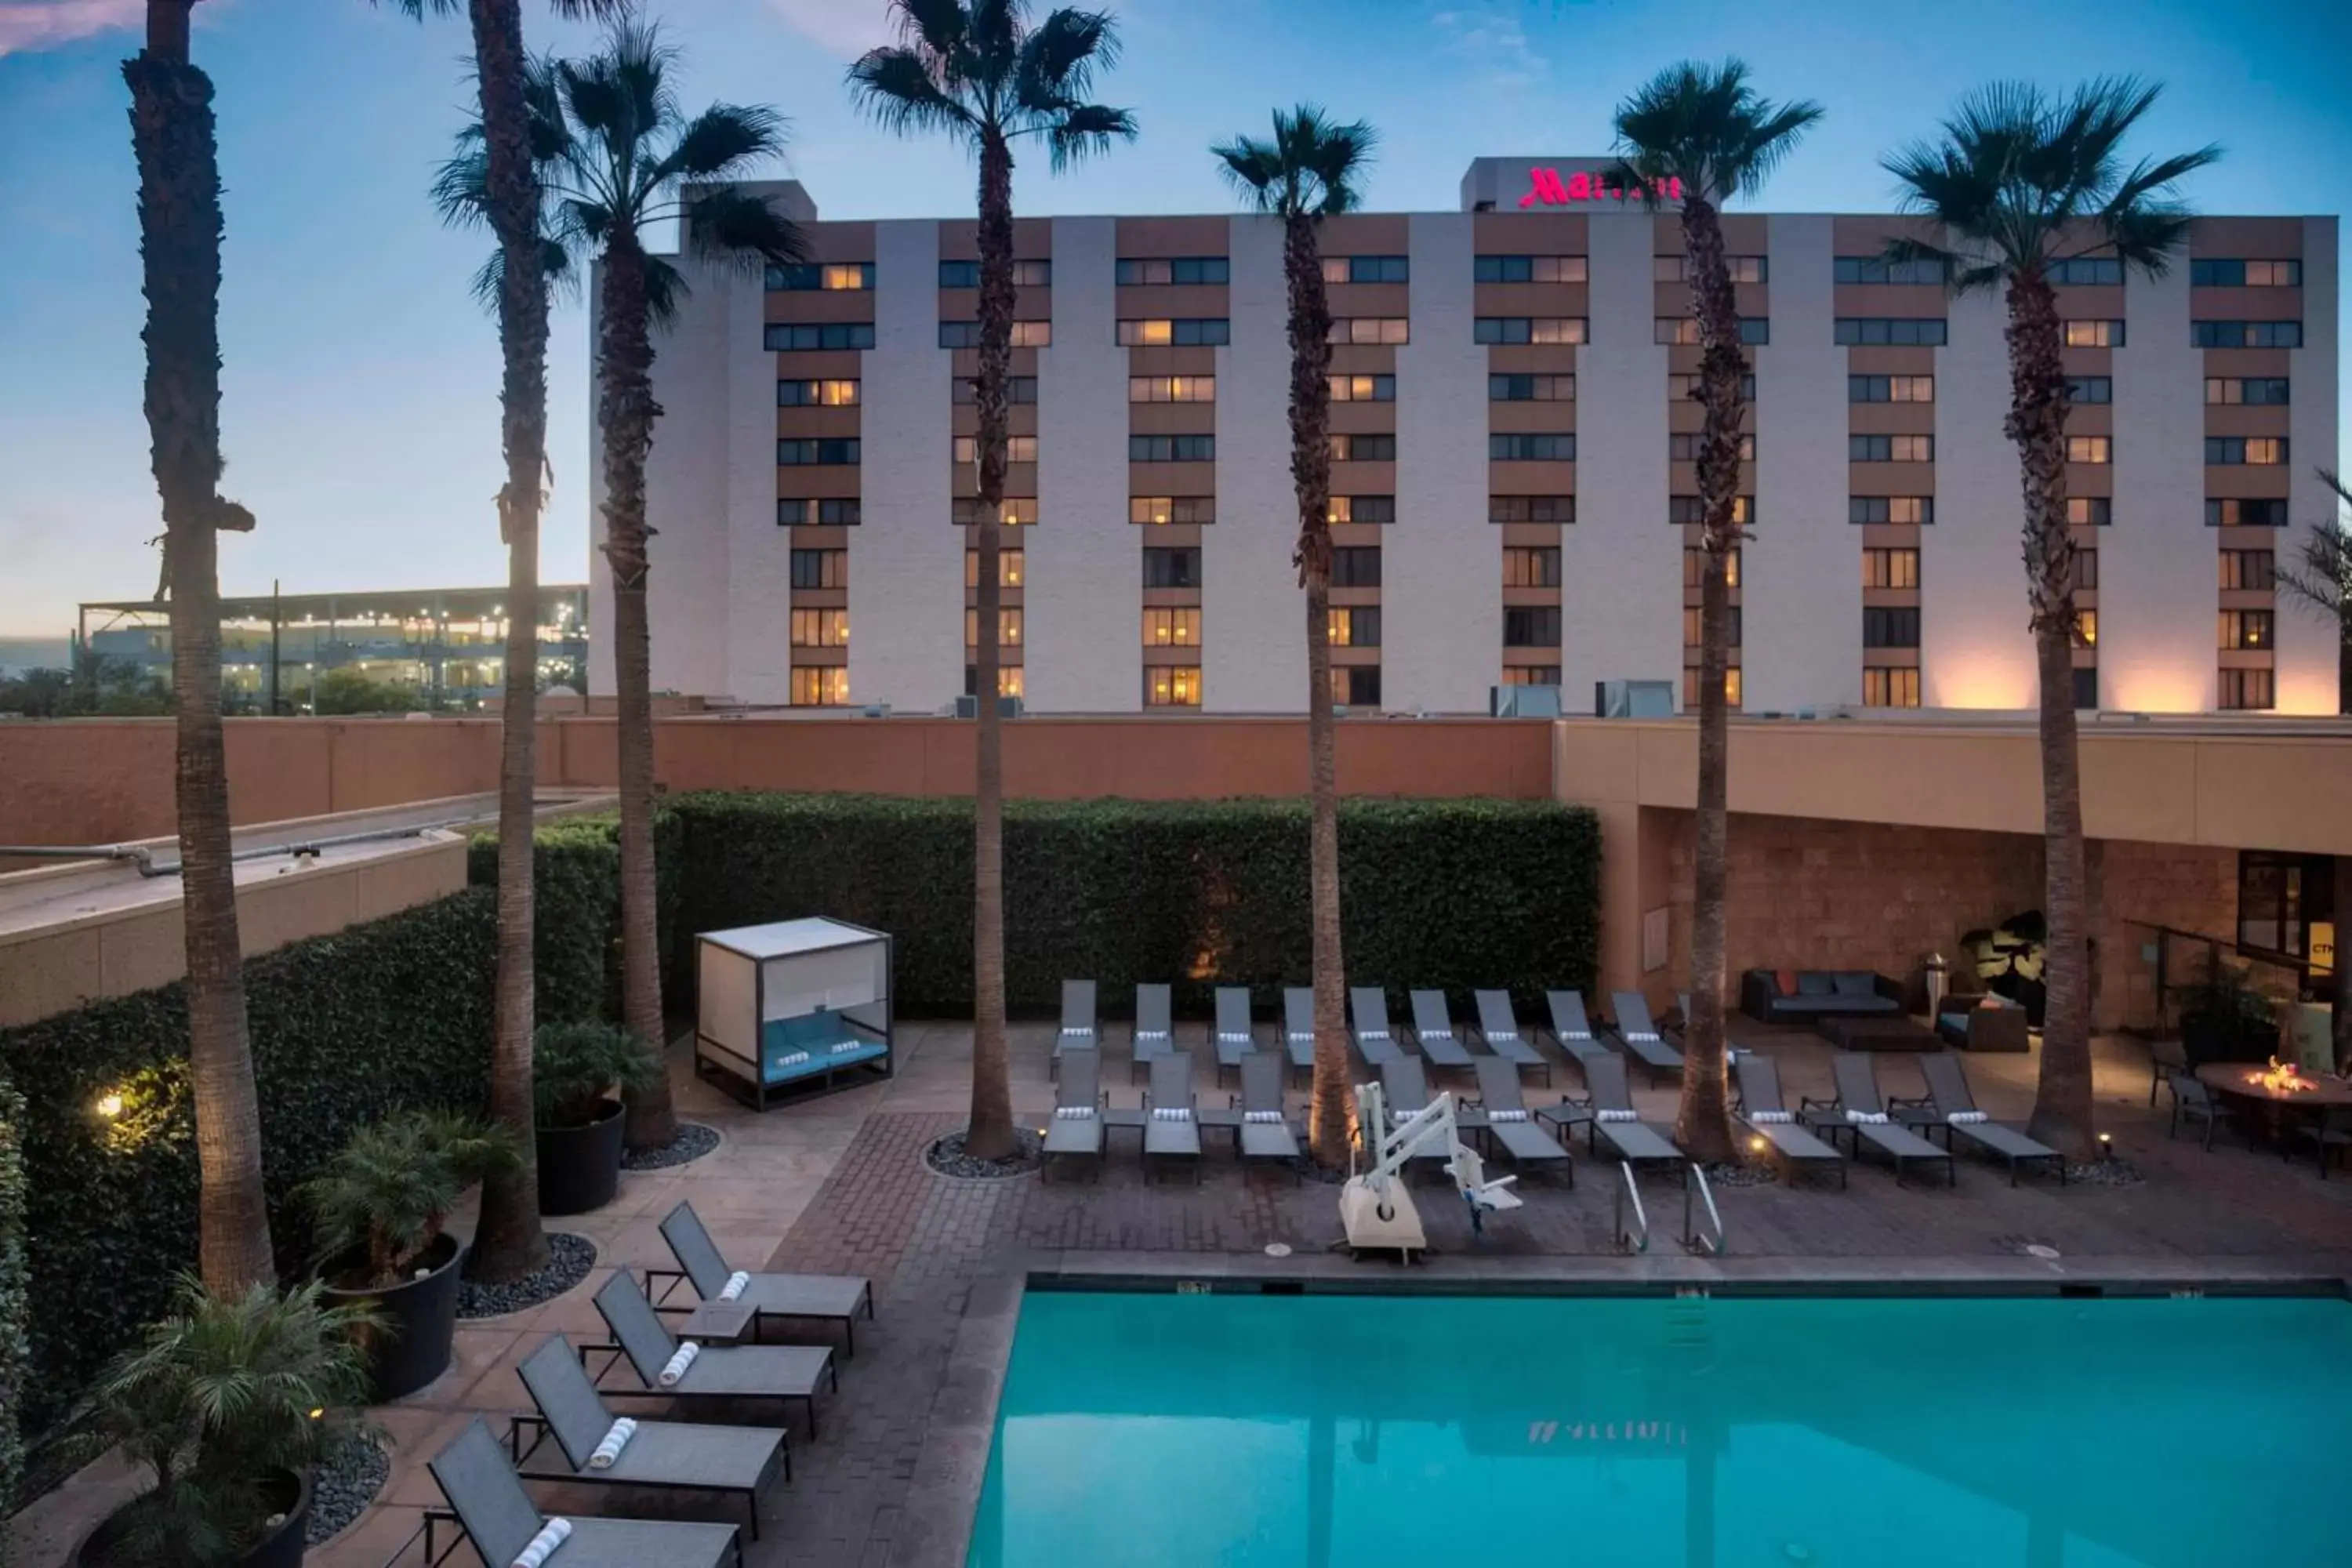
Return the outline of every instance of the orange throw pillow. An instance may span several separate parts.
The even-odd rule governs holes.
[[[1776,986],[1782,996],[1794,996],[1799,991],[1798,972],[1792,969],[1780,969],[1775,972]]]

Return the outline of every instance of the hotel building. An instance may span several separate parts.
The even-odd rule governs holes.
[[[1677,220],[1606,189],[1596,159],[1477,159],[1454,212],[1346,215],[1323,225],[1333,327],[1334,700],[1358,711],[1486,713],[1501,686],[1557,687],[1571,714],[1606,680],[1663,681],[1694,702],[1698,590],[1696,348]],[[658,345],[655,394],[665,410],[651,458],[653,686],[754,705],[940,711],[971,689],[972,612],[977,253],[971,220],[824,221],[796,183],[761,187],[808,229],[813,260],[759,278],[705,273]],[[1007,689],[1034,713],[1297,713],[1307,700],[1286,407],[1288,361],[1279,227],[1257,216],[1020,219],[1002,642]],[[2035,703],[2000,300],[1950,297],[1937,273],[1878,259],[1901,217],[1732,212],[1723,218],[1754,375],[1740,501],[1754,534],[1738,557],[1732,694],[1748,714],[1875,709],[2024,710]],[[2140,714],[2337,710],[2336,628],[2278,601],[2273,562],[2332,507],[2313,470],[2337,463],[2337,219],[2210,216],[2164,278],[2125,277],[2109,258],[2065,262],[2057,278],[2074,393],[2067,478],[2082,563],[2078,706]],[[610,644],[592,644],[591,689],[611,690]],[[609,574],[592,552],[593,617],[608,615]]]

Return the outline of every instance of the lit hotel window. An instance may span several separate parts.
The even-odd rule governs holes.
[[[1016,606],[1003,606],[999,609],[998,632],[998,647],[1017,647],[1022,643],[1023,621],[1023,608]],[[978,610],[968,607],[965,614],[965,646],[970,648],[977,646],[978,624]]]
[[[1916,496],[1858,496],[1849,498],[1849,522],[1855,524],[1884,524],[1914,525],[1932,524],[1934,521],[1933,498]]]
[[[2275,589],[2275,555],[2272,551],[2221,551],[2218,558],[2219,586],[2223,590],[2272,591]]]
[[[2244,610],[2223,610],[2219,613],[2219,646],[2221,649],[2235,651],[2261,651],[2273,647],[2273,611],[2248,609]]]
[[[1002,526],[1034,525],[1038,520],[1038,500],[1033,497],[1006,497],[1000,503],[998,520]],[[955,500],[952,504],[951,520],[959,527],[974,525],[981,518],[980,503],[977,498],[967,497]]]
[[[2277,466],[2287,462],[2288,442],[2283,437],[2207,437],[2204,441],[2206,463],[2210,465]]]
[[[2069,497],[2067,504],[2067,521],[2070,526],[2086,526],[2098,527],[2110,526],[2112,521],[2112,498],[2097,497]]]
[[[1684,566],[1683,582],[1685,589],[1696,590],[1702,587],[1706,552],[1701,547],[1685,547],[1683,552]],[[1728,554],[1726,561],[1727,575],[1727,587],[1736,589],[1740,584],[1741,551],[1736,547]]]
[[[848,668],[845,666],[796,666],[792,670],[792,703],[796,706],[841,706],[849,702]]]
[[[1699,704],[1699,670],[1694,667],[1684,669],[1683,690],[1683,704],[1686,711],[1696,712]],[[1741,668],[1737,665],[1727,668],[1725,678],[1725,691],[1727,703],[1733,708],[1740,707],[1743,687]]]
[[[1381,646],[1381,610],[1375,606],[1344,606],[1332,608],[1328,613],[1328,642],[1333,647],[1368,647]]]
[[[845,647],[849,639],[848,612],[845,609],[793,609],[790,618],[790,639],[793,647]]]
[[[2269,710],[2275,707],[2273,671],[2267,668],[2223,668],[2218,671],[2218,706],[2224,710]]]
[[[1020,697],[1024,695],[1024,668],[1020,665],[1000,663],[998,679],[999,695],[1004,697]],[[978,675],[976,663],[965,665],[963,692],[967,697],[977,693]]]
[[[1177,375],[1173,376],[1134,376],[1129,378],[1129,400],[1132,403],[1210,403],[1214,401],[1216,383],[1213,375]]]
[[[1201,672],[1197,667],[1151,666],[1143,671],[1144,704],[1150,707],[1198,707],[1201,701]]]
[[[947,349],[974,349],[980,344],[979,323],[975,321],[941,321],[939,324],[939,346]],[[1051,340],[1051,321],[1015,321],[1011,325],[1011,346],[1015,348],[1048,346]]]
[[[1587,341],[1585,319],[1571,318],[1477,317],[1474,321],[1474,342],[1485,344],[1579,344]]]
[[[1502,552],[1502,585],[1506,587],[1557,587],[1560,581],[1560,552],[1558,547],[1506,547]]]
[[[1865,706],[1915,708],[1920,707],[1919,669],[1912,668],[1865,667],[1864,670],[1864,702]]]
[[[1327,522],[1372,525],[1391,524],[1395,521],[1395,503],[1393,495],[1334,495],[1328,499]]]
[[[1918,585],[1919,551],[1908,548],[1866,548],[1863,553],[1863,587],[1880,589],[1916,589]]]
[[[2085,607],[2075,610],[2074,641],[2077,646],[2087,648],[2096,648],[2098,641],[2098,615],[2096,609]]]
[[[1687,527],[1703,525],[1706,520],[1703,499],[1695,495],[1670,496],[1669,510],[1669,524]],[[1737,495],[1733,498],[1732,521],[1735,527],[1747,527],[1756,516],[1755,497],[1748,495]]]
[[[2112,442],[2110,437],[2102,436],[2074,436],[2067,438],[2066,460],[2071,463],[2092,465],[2105,465],[2111,462]]]
[[[2208,378],[2205,382],[2205,402],[2210,405],[2283,405],[2290,403],[2290,383],[2288,377],[2270,378]]]
[[[1203,319],[1174,319],[1119,320],[1116,324],[1116,342],[1123,346],[1222,346],[1229,342],[1229,320],[1223,318]]]
[[[2239,259],[2202,258],[2191,260],[2189,280],[2192,287],[2298,287],[2302,281],[2301,261],[2293,259],[2252,260]]]
[[[1393,462],[1396,458],[1396,437],[1392,434],[1335,434],[1328,437],[1331,459],[1336,462],[1374,461]]]
[[[1483,283],[1540,283],[1581,284],[1589,280],[1589,262],[1585,256],[1478,255],[1474,261],[1474,281]]]
[[[874,266],[873,262],[839,264],[803,264],[769,267],[766,270],[766,286],[770,290],[783,291],[824,290],[870,290],[874,286]]]
[[[1392,402],[1395,396],[1395,378],[1393,374],[1332,374],[1328,377],[1329,398],[1334,402]]]
[[[2126,339],[2125,324],[2122,321],[2102,320],[2074,320],[2063,322],[2063,345],[2072,348],[2113,348],[2124,346]]]
[[[860,382],[854,379],[835,380],[783,380],[777,383],[779,406],[850,406],[859,403]]]
[[[1189,496],[1185,497],[1130,497],[1129,523],[1149,525],[1214,523],[1215,518],[1215,500],[1210,496]]]
[[[1000,549],[999,557],[1000,583],[1002,586],[1017,588],[1023,585],[1024,578],[1024,557],[1023,550],[1016,548]],[[976,588],[979,577],[979,552],[975,549],[966,551],[965,584],[967,588]]]
[[[1703,608],[1694,605],[1684,608],[1683,646],[1686,650],[1701,647]],[[1743,619],[1740,605],[1728,605],[1727,620],[1727,647],[1738,647],[1742,646]]]
[[[1934,399],[1934,378],[1930,375],[1848,375],[1849,403],[1932,403]]]
[[[1382,345],[1402,344],[1409,342],[1409,320],[1405,318],[1384,318],[1358,317],[1333,319],[1327,341],[1334,344]]]
[[[1197,607],[1153,607],[1142,610],[1142,645],[1146,647],[1197,647],[1200,643],[1201,612]]]
[[[1007,463],[1033,463],[1036,461],[1037,439],[1035,436],[1015,436],[1007,437]],[[978,459],[978,437],[956,437],[953,445],[953,461],[960,465],[975,464]]]
[[[1849,458],[1851,462],[1926,462],[1933,460],[1933,437],[1925,435],[1851,435],[1849,438]]]

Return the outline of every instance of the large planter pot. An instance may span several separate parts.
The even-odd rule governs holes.
[[[616,1196],[625,1128],[624,1108],[618,1100],[602,1100],[599,1118],[583,1127],[535,1129],[541,1213],[545,1215],[567,1215],[589,1212],[604,1206]]]
[[[322,1297],[331,1305],[370,1304],[385,1321],[381,1328],[364,1331],[371,1375],[371,1404],[405,1396],[430,1383],[447,1367],[451,1354],[462,1252],[454,1237],[444,1235],[428,1248],[417,1265],[426,1272],[383,1289],[346,1288],[334,1282],[344,1276],[330,1269]]]
[[[309,1516],[312,1500],[311,1479],[308,1473],[278,1472],[265,1479],[263,1487],[274,1508],[285,1517],[246,1552],[234,1560],[236,1568],[299,1568],[305,1559]],[[102,1521],[76,1549],[68,1568],[126,1568],[129,1560],[109,1554],[118,1532],[120,1513]]]

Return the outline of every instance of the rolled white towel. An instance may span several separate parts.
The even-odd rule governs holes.
[[[840,1054],[858,1051],[865,1048],[863,1042],[852,1040],[835,1043],[830,1048],[833,1054]]]
[[[1312,1033],[1308,1032],[1289,1031],[1286,1033],[1286,1039],[1290,1042],[1303,1044],[1311,1044],[1313,1039]]]
[[[1945,1119],[1949,1125],[1972,1125],[1990,1121],[1989,1114],[1980,1110],[1967,1110],[1948,1113]]]
[[[1358,1032],[1362,1038],[1385,1041],[1391,1038],[1390,1033],[1386,1028],[1360,1029]]]
[[[1620,1110],[1601,1110],[1595,1112],[1595,1118],[1597,1121],[1618,1123],[1637,1121],[1638,1114],[1634,1110],[1622,1109]]]
[[[568,1520],[559,1517],[549,1519],[512,1561],[511,1568],[541,1568],[548,1559],[572,1534],[572,1528]]]
[[[1246,1044],[1253,1040],[1253,1036],[1246,1032],[1219,1031],[1216,1037],[1217,1040],[1222,1043]]]
[[[1065,1026],[1059,1030],[1059,1038],[1074,1040],[1093,1040],[1097,1031],[1092,1027],[1072,1027]]]
[[[1424,1031],[1424,1037],[1451,1041],[1455,1037],[1451,1030],[1433,1030]]]
[[[731,1301],[737,1300],[751,1282],[751,1276],[747,1271],[734,1270],[730,1275],[719,1292],[718,1299],[723,1301]]]
[[[1192,1113],[1189,1108],[1178,1107],[1154,1108],[1151,1113],[1152,1118],[1157,1121],[1186,1121],[1191,1120]]]
[[[810,1054],[804,1050],[785,1054],[777,1059],[780,1066],[794,1066],[803,1064],[810,1060]]]
[[[1504,1042],[1517,1043],[1520,1037],[1517,1031],[1513,1030],[1492,1031],[1487,1037],[1490,1043],[1500,1043]]]
[[[1885,1112],[1873,1112],[1849,1109],[1844,1113],[1849,1123],[1869,1125],[1885,1124],[1889,1122],[1890,1117]]]
[[[1627,1040],[1646,1043],[1658,1043],[1661,1039],[1660,1035],[1654,1031],[1640,1030],[1628,1030],[1624,1037]]]
[[[1271,1110],[1252,1110],[1244,1112],[1244,1121],[1255,1124],[1279,1124],[1284,1119],[1282,1112]]]
[[[1095,1114],[1094,1108],[1087,1106],[1056,1107],[1055,1113],[1055,1119],[1067,1120],[1083,1120],[1091,1118]]]
[[[1488,1121],[1494,1122],[1523,1122],[1528,1121],[1528,1112],[1524,1110],[1496,1110],[1486,1112]]]
[[[1166,1043],[1171,1040],[1171,1035],[1168,1030],[1137,1030],[1134,1037],[1139,1042]]]
[[[681,1344],[658,1373],[657,1382],[661,1387],[675,1387],[684,1377],[699,1352],[698,1343],[689,1341]]]
[[[1762,1125],[1787,1124],[1793,1123],[1795,1119],[1793,1113],[1784,1110],[1754,1111],[1747,1118],[1751,1123]]]
[[[602,1471],[612,1468],[635,1432],[638,1423],[633,1418],[624,1416],[614,1421],[590,1458],[589,1468]]]
[[[1590,1043],[1594,1038],[1590,1031],[1585,1029],[1569,1030],[1562,1037],[1567,1040],[1581,1043]]]

